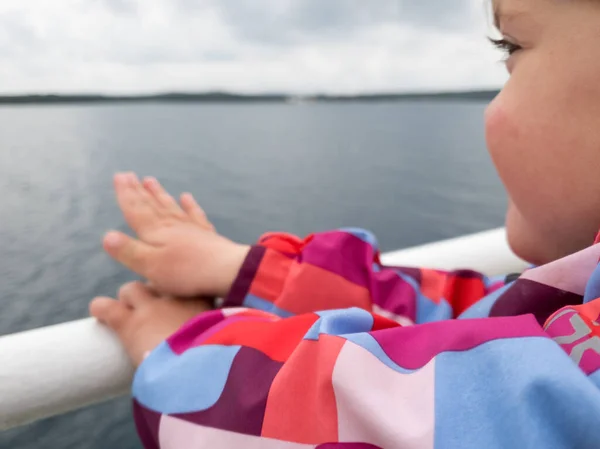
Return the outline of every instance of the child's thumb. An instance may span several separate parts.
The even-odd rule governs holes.
[[[111,231],[106,234],[103,241],[104,250],[114,259],[133,271],[142,276],[147,277],[148,267],[151,260],[153,248],[150,246],[123,233],[116,231]]]

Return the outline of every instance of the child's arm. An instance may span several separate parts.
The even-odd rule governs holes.
[[[454,320],[407,327],[357,308],[284,317],[249,309],[215,311],[200,315],[152,352],[139,369],[134,380],[135,419],[146,448],[222,447],[329,448],[325,443],[364,443],[365,448],[453,448],[562,447],[593,448],[600,439],[600,402],[597,353],[589,350],[578,367],[531,316],[470,320]],[[591,329],[575,310],[564,312],[552,325],[551,334],[569,341],[574,317]]]
[[[422,323],[457,317],[487,294],[503,286],[503,281],[495,282],[476,272],[465,270],[446,272],[435,270],[388,267],[382,266],[379,261],[379,250],[374,236],[363,230],[351,229],[314,234],[303,240],[287,234],[267,234],[251,250],[245,261],[225,303],[226,307],[248,307],[270,312],[283,317],[309,312],[354,307],[385,316],[402,324]]]
[[[387,315],[401,322],[424,322],[456,316],[494,287],[481,275],[471,272],[442,273],[430,270],[389,269],[380,266],[375,240],[369,233],[357,230],[339,231],[317,234],[302,241],[292,236],[274,235],[264,238],[248,258],[250,247],[238,244],[218,234],[201,209],[189,194],[181,197],[181,208],[154,178],[146,179],[142,185],[134,174],[121,174],[114,177],[117,199],[124,216],[137,238],[111,231],[104,240],[104,248],[112,257],[151,282],[154,288],[163,294],[186,297],[211,296],[226,297],[237,275],[237,281],[228,304],[242,304],[251,307],[265,306],[285,314],[355,306]],[[283,286],[285,282],[285,294],[274,303],[273,298]],[[319,283],[308,299],[304,297],[304,289],[316,287],[313,283]]]

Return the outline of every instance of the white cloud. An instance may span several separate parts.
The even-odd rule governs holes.
[[[452,89],[500,86],[507,79],[497,54],[486,41],[487,25],[482,0],[420,0],[418,9],[412,0],[340,0],[263,0],[1,0],[0,5],[0,92],[140,92],[219,89],[247,92],[328,92],[347,93],[362,92]]]

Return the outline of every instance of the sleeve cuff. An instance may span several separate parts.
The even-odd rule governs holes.
[[[256,245],[250,249],[234,282],[222,306],[223,308],[240,307],[242,306],[257,272],[267,250],[264,246]]]

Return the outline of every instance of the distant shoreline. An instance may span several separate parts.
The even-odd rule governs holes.
[[[144,95],[108,95],[86,94],[53,94],[43,95],[39,94],[25,95],[0,95],[0,105],[43,104],[88,104],[111,103],[285,103],[294,104],[348,102],[378,102],[401,101],[440,100],[490,101],[498,94],[499,90],[481,90],[477,91],[426,93],[391,93],[356,95],[295,95],[275,94],[249,95],[217,92],[199,93],[171,93]]]

